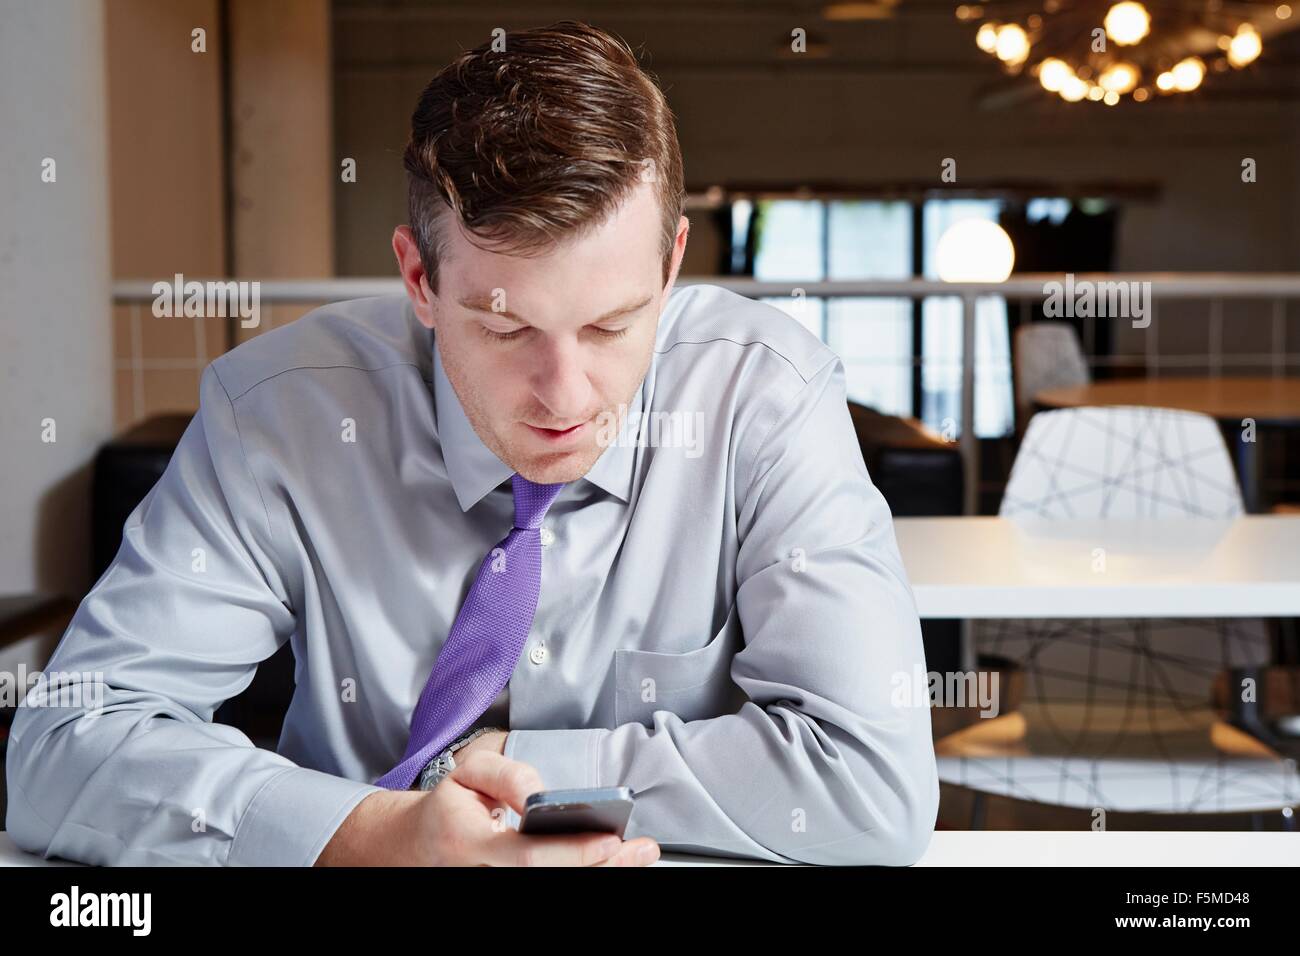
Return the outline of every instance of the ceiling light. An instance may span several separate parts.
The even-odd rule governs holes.
[[[1230,64],[1237,69],[1243,67],[1256,60],[1262,51],[1262,42],[1260,36],[1253,26],[1249,24],[1241,24],[1234,38],[1232,37],[1227,48],[1227,57]]]
[[[1181,92],[1189,92],[1195,90],[1203,80],[1206,68],[1204,62],[1198,57],[1192,56],[1179,61],[1172,69],[1174,88]]]
[[[1150,16],[1143,4],[1129,0],[1125,0],[1112,6],[1107,13],[1103,22],[1107,35],[1119,45],[1135,45],[1148,35],[1150,28]]]

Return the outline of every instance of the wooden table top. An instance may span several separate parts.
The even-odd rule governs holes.
[[[1086,385],[1047,389],[1035,394],[1035,402],[1050,408],[1089,406],[1137,405],[1171,408],[1200,412],[1220,420],[1254,419],[1258,421],[1300,424],[1300,377],[1259,376],[1201,377],[1162,376],[1158,378],[1124,379],[1096,382]]]

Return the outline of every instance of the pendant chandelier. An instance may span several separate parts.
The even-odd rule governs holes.
[[[1136,102],[1193,92],[1212,74],[1244,69],[1261,56],[1265,37],[1293,28],[1291,4],[1272,0],[1136,0],[994,0],[986,3],[958,5],[957,19],[980,24],[974,38],[980,49],[1001,62],[1008,75],[1033,77],[1043,89],[1069,102],[1088,100],[1116,106],[1125,96]]]

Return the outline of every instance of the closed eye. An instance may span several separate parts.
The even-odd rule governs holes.
[[[521,335],[527,328],[527,326],[510,332],[498,332],[485,326],[480,326],[485,336],[500,341],[509,341]],[[610,339],[618,339],[628,334],[629,328],[625,327],[618,329],[608,329],[592,325],[593,330],[602,337]]]
[[[515,338],[521,334],[526,328],[522,328],[506,333],[497,332],[484,326],[479,326],[487,337],[501,341],[510,340]]]

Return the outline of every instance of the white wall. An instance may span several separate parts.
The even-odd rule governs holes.
[[[23,593],[37,589],[79,594],[89,574],[89,465],[96,450],[110,433],[112,407],[103,30],[101,0],[0,0],[0,243],[0,535],[0,593]],[[43,158],[55,159],[57,182],[41,182]],[[55,421],[55,442],[42,442],[42,420]]]

